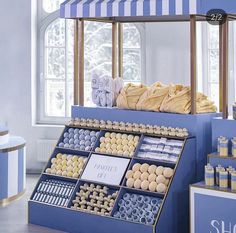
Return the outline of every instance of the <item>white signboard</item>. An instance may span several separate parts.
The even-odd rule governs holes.
[[[82,175],[81,179],[98,182],[107,184],[112,185],[120,185],[122,179],[124,175],[130,161],[130,159],[124,158],[114,157],[95,154],[92,154],[84,171]]]

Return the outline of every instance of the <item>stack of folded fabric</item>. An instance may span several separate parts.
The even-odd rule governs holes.
[[[167,86],[158,82],[149,87],[142,85],[127,84],[121,91],[121,92],[117,99],[117,104],[118,108],[139,110],[174,113],[189,114],[191,110],[191,91],[190,87],[181,85],[171,85]],[[201,93],[197,93],[197,103],[196,101],[197,109],[197,113],[216,112],[217,109],[213,102],[208,99],[205,95]]]
[[[143,93],[147,91],[148,88],[144,85],[137,85],[130,83],[129,82],[121,91],[121,92],[117,98],[117,105],[119,108],[130,109],[136,109],[136,106],[139,101],[139,100]]]
[[[105,107],[111,107],[115,105],[115,101],[120,92],[123,87],[123,80],[120,78],[112,79],[111,77],[107,76],[100,76],[96,74],[94,74],[92,78],[91,84],[92,90],[92,102],[98,106]]]
[[[140,98],[137,104],[136,109],[139,110],[158,111],[160,111],[160,108],[161,104],[166,96],[168,95],[169,90],[169,86],[164,85],[159,82],[155,83],[151,86],[151,87],[146,90]]]

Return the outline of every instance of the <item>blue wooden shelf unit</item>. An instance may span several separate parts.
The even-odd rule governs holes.
[[[61,148],[57,145],[62,141],[64,133],[72,126],[66,126],[51,157],[36,186],[28,203],[29,211],[29,223],[43,226],[69,232],[92,233],[90,232],[103,233],[108,233],[112,232],[117,233],[124,232],[131,233],[136,232],[141,233],[154,232],[163,233],[170,232],[185,233],[189,232],[189,195],[188,189],[190,184],[198,181],[196,178],[198,166],[198,161],[202,160],[203,156],[199,159],[197,151],[207,151],[207,145],[202,143],[202,138],[206,128],[210,128],[211,120],[216,114],[190,115],[168,114],[148,112],[123,110],[102,108],[90,108],[73,106],[72,111],[72,117],[96,119],[101,120],[122,121],[155,125],[160,125],[176,127],[185,127],[189,130],[190,136],[186,138],[174,138],[183,142],[182,152],[176,163],[159,160],[139,158],[138,155],[139,149],[143,142],[144,134],[140,134],[140,140],[134,155],[130,160],[129,166],[124,173],[124,177],[118,186],[112,187],[119,191],[114,207],[109,216],[87,212],[75,210],[71,208],[72,202],[82,183],[86,182],[104,185],[104,183],[83,180],[80,175],[78,179],[48,174],[44,171],[51,166],[51,159],[55,157],[58,153],[72,154],[86,157],[89,161],[96,148],[100,143],[99,138],[105,134],[106,130],[90,128],[100,132],[95,146],[89,151],[83,151],[65,148]],[[125,187],[125,175],[126,171],[130,169],[135,162],[159,165],[174,168],[174,175],[171,180],[166,194]],[[114,218],[113,214],[117,208],[117,204],[122,197],[124,193],[148,195],[146,196],[162,198],[163,201],[154,225],[150,225]],[[50,204],[37,200],[33,200],[36,193],[41,182],[49,179],[70,182],[75,185],[73,192],[67,205],[62,207]],[[110,155],[105,155],[115,159],[118,156]],[[152,135],[152,137],[160,138],[160,135]]]

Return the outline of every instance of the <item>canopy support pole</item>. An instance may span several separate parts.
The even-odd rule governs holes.
[[[220,58],[220,104],[220,111],[224,112],[223,113],[223,119],[227,119],[228,117],[228,45],[229,47],[228,36],[229,31],[228,24],[228,16],[226,16],[226,22],[223,24],[221,24],[219,29],[220,33]]]
[[[197,80],[196,82],[197,76],[197,68],[196,70],[197,62],[197,41],[196,36],[197,38],[196,25],[196,15],[190,15],[190,63],[191,87],[191,114],[196,114],[196,100],[197,84]]]
[[[119,49],[118,54],[118,55],[119,63],[118,61],[119,69],[119,77],[123,78],[123,25],[124,24],[120,23],[118,25],[118,51]]]
[[[74,105],[78,105],[79,103],[79,66],[78,68],[79,60],[78,54],[79,48],[78,39],[79,29],[78,25],[79,25],[77,18],[74,22]]]
[[[79,20],[78,23],[78,29],[79,27],[78,34],[78,46],[79,64],[79,104],[80,106],[84,106],[84,20]]]
[[[118,29],[118,24],[117,22],[113,22],[112,25],[112,77],[114,80],[117,76],[117,45]]]

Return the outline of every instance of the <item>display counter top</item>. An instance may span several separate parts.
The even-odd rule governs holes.
[[[8,143],[1,145],[0,146],[0,153],[4,153],[12,151],[17,150],[25,146],[26,142],[25,141],[22,137],[14,136],[10,136],[9,139]]]

